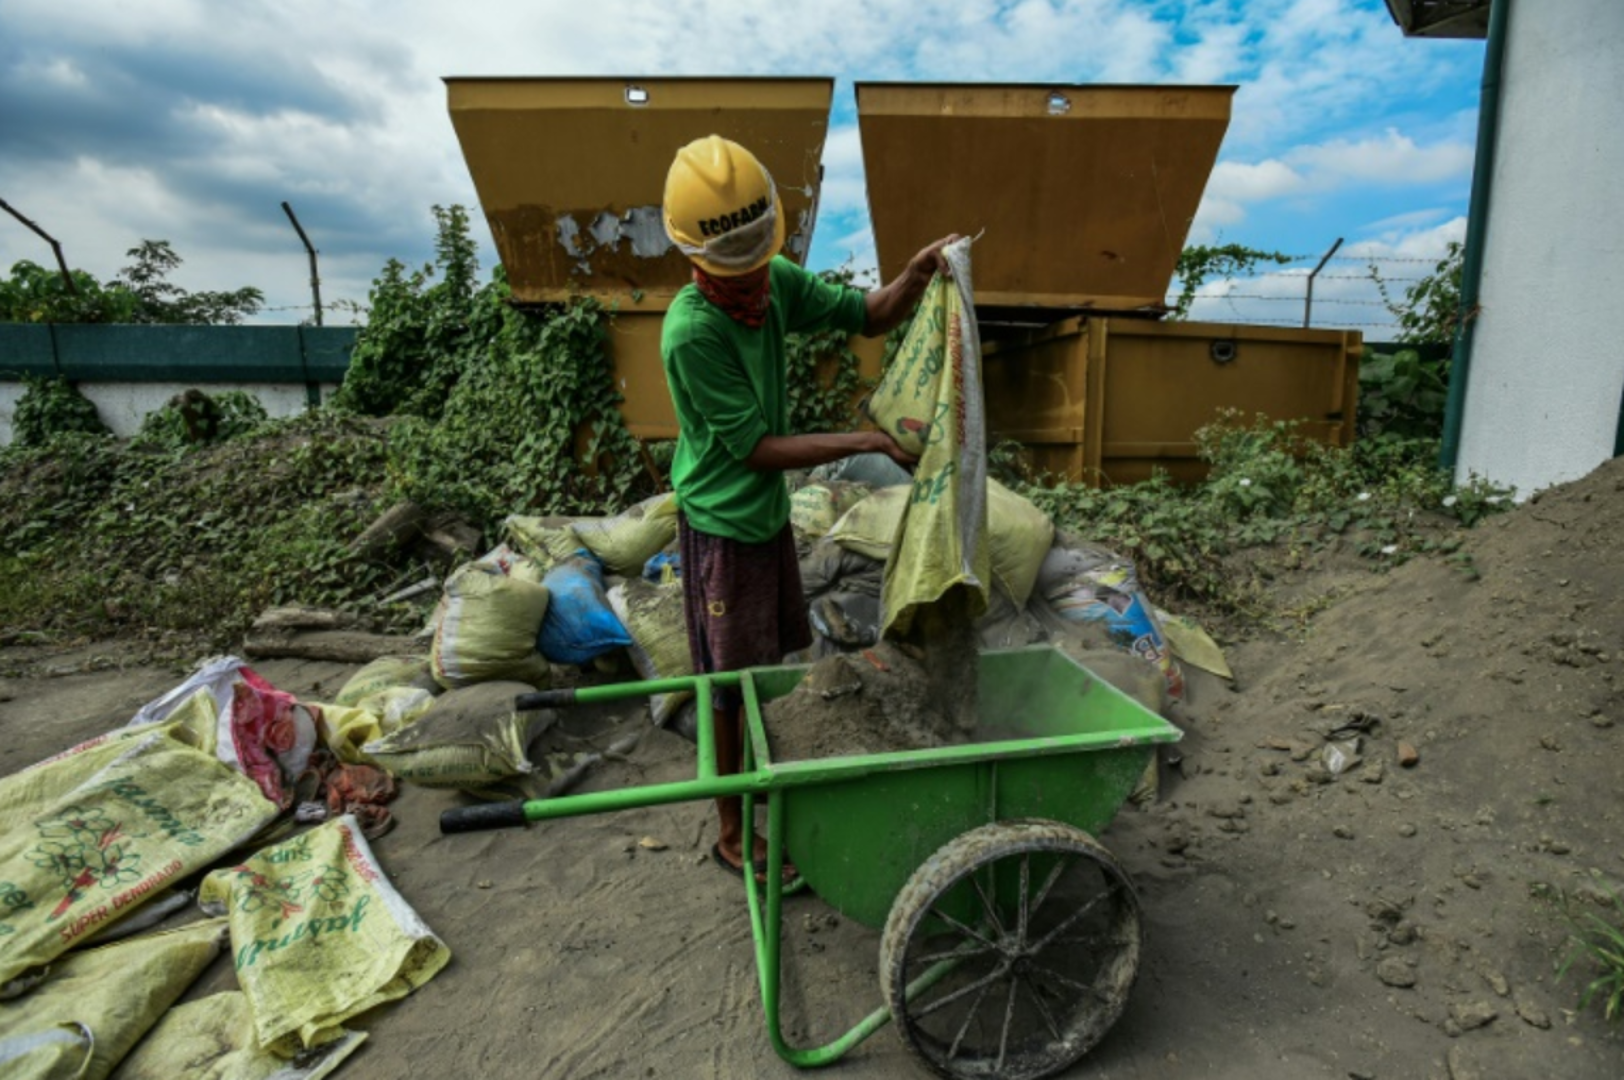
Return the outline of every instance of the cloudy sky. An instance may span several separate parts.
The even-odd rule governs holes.
[[[827,180],[811,265],[873,264],[852,85],[863,80],[1078,83],[1236,83],[1233,119],[1189,239],[1285,251],[1304,259],[1276,275],[1210,285],[1195,315],[1225,321],[1300,321],[1304,274],[1337,236],[1347,241],[1315,288],[1315,324],[1356,326],[1389,321],[1364,275],[1372,257],[1399,292],[1449,240],[1464,235],[1483,43],[1405,40],[1379,0],[838,0],[799,4],[744,0],[462,0],[283,0],[264,2],[0,0],[0,196],[62,242],[71,265],[109,279],[143,238],[168,239],[186,262],[174,279],[189,289],[262,288],[270,309],[258,321],[295,323],[309,316],[308,262],[279,205],[289,200],[320,252],[324,299],[359,301],[388,257],[417,266],[432,257],[432,205],[463,204],[473,212],[485,268],[497,261],[446,110],[445,75],[825,75],[838,79],[825,160]],[[48,266],[50,248],[13,219],[0,215],[0,268],[25,258]]]

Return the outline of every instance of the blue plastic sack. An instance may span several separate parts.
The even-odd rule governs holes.
[[[545,576],[541,584],[549,590],[550,598],[537,640],[538,651],[549,661],[562,664],[585,665],[602,655],[632,644],[632,638],[612,610],[606,598],[601,564],[591,556],[576,556],[559,562]]]

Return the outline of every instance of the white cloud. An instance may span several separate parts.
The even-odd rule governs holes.
[[[52,143],[71,146],[70,161],[23,162],[10,129],[0,177],[5,197],[62,238],[76,264],[109,277],[141,236],[170,239],[187,262],[177,280],[189,288],[262,287],[276,306],[303,303],[309,293],[303,253],[276,202],[291,200],[323,253],[324,293],[359,299],[386,257],[421,263],[433,239],[429,205],[459,203],[472,208],[486,266],[494,257],[447,113],[443,77],[451,75],[748,75],[825,73],[839,77],[837,114],[849,119],[852,80],[899,79],[962,82],[1238,82],[1227,146],[1190,233],[1196,243],[1241,226],[1259,205],[1332,193],[1347,184],[1449,183],[1465,177],[1468,124],[1455,99],[1428,123],[1399,109],[1422,109],[1437,88],[1473,84],[1470,46],[1405,41],[1371,0],[835,0],[791,7],[758,0],[598,0],[597,4],[471,0],[467,3],[287,0],[232,4],[229,18],[201,0],[154,0],[142,5],[65,5],[56,0],[6,0],[4,56],[64,101],[85,103]],[[873,260],[857,127],[846,118],[829,130],[818,249]],[[139,96],[141,109],[180,119],[162,130],[186,145],[142,145],[96,127],[96,105],[117,93]],[[1396,194],[1381,223],[1347,233],[1408,243],[1411,208]],[[35,237],[0,220],[0,262],[40,255]],[[158,70],[169,56],[180,70]]]
[[[1207,188],[1215,197],[1247,202],[1259,201],[1297,193],[1306,186],[1303,176],[1283,162],[1271,159],[1254,164],[1229,161],[1220,163],[1215,167]]]
[[[1474,151],[1469,143],[1446,141],[1427,146],[1418,145],[1412,138],[1390,127],[1382,136],[1355,140],[1338,139],[1315,146],[1302,147],[1291,152],[1290,158],[1324,179],[1346,183],[1357,181],[1391,184],[1426,184],[1470,175]]]

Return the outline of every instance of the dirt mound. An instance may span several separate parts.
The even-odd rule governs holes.
[[[763,720],[774,761],[792,761],[929,748],[968,741],[953,717],[932,706],[930,678],[924,663],[888,642],[859,654],[837,654],[814,664],[804,681],[790,693],[763,706]]]
[[[1228,964],[1182,964],[1159,949],[1168,983],[1240,1000],[1261,996],[1292,1015],[1291,1032],[1272,1022],[1248,1039],[1264,1060],[1286,1042],[1298,1057],[1377,1075],[1435,1075],[1617,1076],[1620,1044],[1592,1013],[1575,1015],[1581,979],[1554,980],[1567,931],[1546,898],[1559,891],[1596,905],[1624,878],[1618,757],[1624,710],[1618,694],[1624,635],[1624,460],[1616,460],[1481,526],[1454,558],[1413,561],[1385,575],[1342,579],[1346,595],[1314,619],[1300,638],[1249,641],[1231,650],[1237,693],[1200,681],[1189,701],[1189,735],[1154,813],[1122,816],[1108,837],[1115,851],[1142,845],[1153,857],[1135,865],[1164,950],[1211,953],[1217,935]],[[1360,761],[1346,773],[1327,767],[1326,746],[1357,739]],[[1182,990],[1162,1007],[1190,1004]]]

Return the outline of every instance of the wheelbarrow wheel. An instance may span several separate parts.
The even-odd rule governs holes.
[[[881,988],[903,1043],[932,1070],[943,1077],[1031,1080],[1064,1070],[1093,1048],[1121,1014],[1137,972],[1142,939],[1137,898],[1129,878],[1106,849],[1081,829],[1053,821],[1021,820],[991,824],[967,832],[942,847],[913,874],[894,903],[881,939]]]

